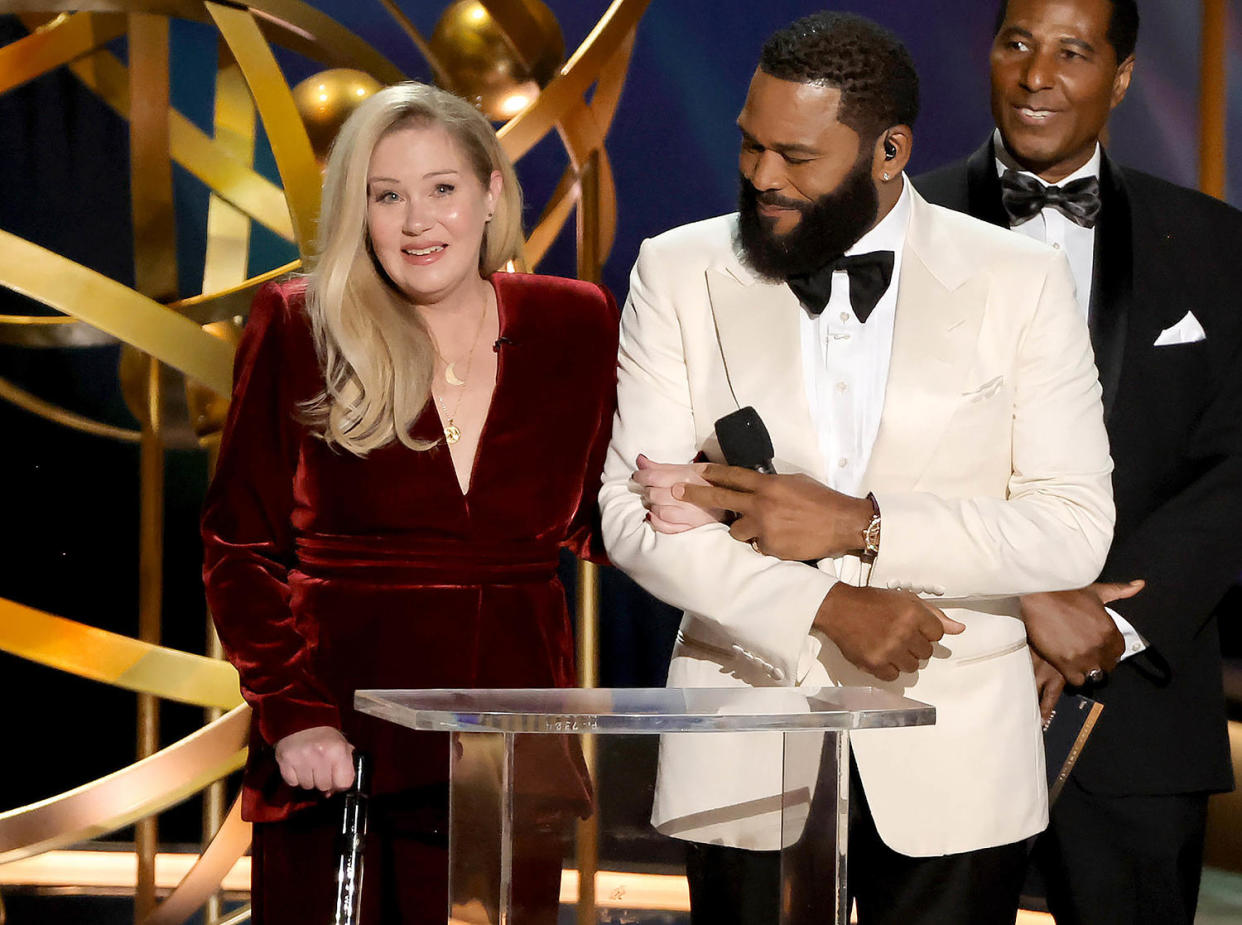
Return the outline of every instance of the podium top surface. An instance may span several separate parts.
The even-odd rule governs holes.
[[[847,730],[934,724],[935,707],[869,687],[773,688],[663,688],[360,690],[355,695],[355,709],[415,730],[539,734],[653,734],[679,732],[720,732]]]

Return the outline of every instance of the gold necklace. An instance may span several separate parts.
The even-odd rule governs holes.
[[[453,363],[446,364],[445,379],[449,384],[462,387],[458,394],[451,414],[449,414],[442,398],[432,393],[440,408],[443,422],[443,431],[447,444],[454,445],[460,441],[462,435],[460,429],[454,422],[465,393],[464,387],[468,381],[476,348],[478,344],[487,314],[488,305],[486,296],[474,337],[466,359],[465,378],[458,380],[452,373]],[[436,347],[436,351],[442,362],[445,362]]]

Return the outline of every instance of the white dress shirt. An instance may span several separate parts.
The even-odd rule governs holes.
[[[1047,207],[1028,220],[1011,226],[1013,230],[1063,251],[1069,263],[1075,284],[1077,302],[1084,318],[1089,316],[1094,260],[1095,229],[1082,227],[1054,208]],[[1110,608],[1106,609],[1126,641],[1122,659],[1141,652],[1148,646],[1147,642],[1127,620]],[[1052,185],[1035,174],[1021,168],[1005,147],[1000,133],[997,129],[994,136],[995,165],[999,176],[1011,169],[1035,179],[1044,187]],[[1098,142],[1090,159],[1081,167],[1056,184],[1060,188],[1079,179],[1099,177],[1102,155]]]
[[[1076,298],[1084,318],[1088,316],[1091,296],[1095,233],[1093,228],[1085,228],[1072,221],[1057,209],[1045,208],[1039,213],[1021,224],[1010,226],[1016,231],[1034,239],[1048,244],[1064,252],[1070,265],[1076,289]],[[1046,187],[1052,185],[1036,175],[1021,168],[1007,151],[998,130],[994,138],[995,162],[999,176],[1009,169],[1033,178]],[[1083,166],[1056,184],[1061,188],[1077,180],[1099,176],[1102,155],[1098,142],[1092,156]]]
[[[903,173],[901,197],[887,215],[845,252],[849,256],[879,251],[894,252],[893,279],[865,323],[859,322],[851,307],[848,273],[839,270],[833,274],[831,297],[824,311],[815,317],[804,310],[800,323],[804,380],[808,402],[826,469],[823,480],[832,489],[851,495],[858,494],[879,429],[889,371],[901,261],[910,213],[910,187]]]

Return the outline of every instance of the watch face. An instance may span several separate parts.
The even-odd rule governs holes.
[[[872,557],[877,556],[880,537],[880,532],[881,520],[878,514],[874,516],[869,524],[865,534],[865,553]]]

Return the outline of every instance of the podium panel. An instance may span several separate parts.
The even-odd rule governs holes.
[[[667,925],[686,920],[685,840],[655,831],[652,808],[670,806],[670,791],[677,787],[676,805],[696,807],[661,826],[668,833],[711,841],[738,819],[764,819],[772,860],[771,904],[763,920],[784,925],[847,923],[847,856],[849,801],[849,730],[933,724],[934,707],[870,688],[492,689],[358,691],[355,708],[411,729],[450,735],[449,904],[444,920],[453,925],[557,925],[561,902],[578,903],[578,925]],[[744,776],[721,766],[727,756],[746,765]],[[665,779],[657,780],[657,758],[665,751]],[[682,755],[695,756],[689,776]],[[720,884],[723,897],[736,884]]]

